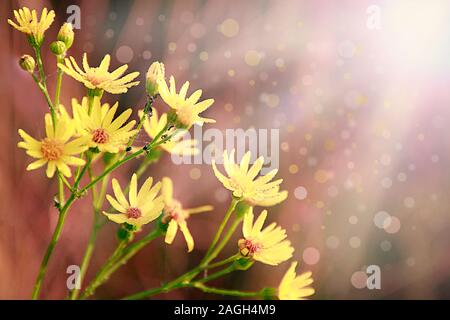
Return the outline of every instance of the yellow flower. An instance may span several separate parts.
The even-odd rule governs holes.
[[[249,170],[249,163],[251,156],[250,152],[246,153],[239,164],[234,163],[234,158],[235,150],[233,149],[228,157],[226,149],[223,154],[224,167],[228,177],[225,177],[217,168],[213,158],[212,164],[214,172],[219,181],[228,189],[233,192],[233,196],[244,201],[252,206],[272,206],[284,201],[287,197],[287,191],[279,191],[279,185],[284,180],[280,179],[270,182],[277,173],[277,169],[270,171],[267,175],[261,176],[255,179],[262,167],[264,162],[264,157],[258,158]]]
[[[164,64],[159,62],[156,62],[152,63],[147,72],[146,77],[146,88],[148,95],[152,97],[156,96],[159,92],[158,80],[160,79],[164,80],[165,75],[165,71]]]
[[[280,284],[278,288],[278,296],[280,300],[298,300],[303,299],[314,294],[315,290],[311,287],[309,287],[313,282],[312,273],[308,272],[304,273],[297,277],[295,270],[298,262],[293,262],[288,270],[282,279]]]
[[[176,91],[174,76],[171,76],[169,81],[170,85],[170,90],[164,78],[157,81],[159,90],[159,93],[164,101],[173,109],[174,117],[180,126],[184,128],[189,128],[194,124],[213,123],[217,122],[215,120],[201,117],[200,118],[199,114],[209,108],[214,103],[214,99],[209,99],[198,102],[202,94],[202,90],[195,91],[190,97],[186,99],[187,90],[189,86],[189,82],[185,82],[178,93]]]
[[[30,8],[24,7],[18,10],[14,10],[14,15],[18,24],[17,24],[10,19],[8,19],[8,23],[14,27],[15,29],[28,35],[32,45],[40,46],[43,42],[44,36],[45,31],[49,28],[55,18],[55,14],[52,9],[49,13],[47,8],[43,9],[39,20],[37,16],[36,10],[30,11]]]
[[[171,244],[173,241],[179,228],[183,234],[188,247],[188,252],[192,251],[194,247],[194,240],[187,226],[186,220],[189,218],[190,214],[205,212],[213,210],[213,207],[208,205],[189,209],[183,209],[181,203],[173,198],[173,184],[171,179],[165,176],[162,180],[162,187],[161,191],[164,203],[164,215],[163,221],[169,223],[165,238],[165,243]]]
[[[181,156],[185,156],[194,155],[198,154],[199,150],[196,146],[198,145],[198,141],[194,139],[188,139],[180,141],[185,133],[185,131],[180,131],[179,134],[175,134],[171,139],[160,145],[162,149],[172,154],[176,154]],[[150,138],[154,139],[157,134],[166,126],[167,122],[167,114],[162,114],[159,119],[156,109],[153,109],[153,113],[151,117],[146,117],[146,118],[143,124],[144,129]],[[140,110],[138,113],[141,118],[144,111]]]
[[[129,202],[125,197],[117,179],[112,179],[112,185],[115,198],[107,194],[106,197],[113,208],[119,212],[118,214],[114,214],[103,212],[111,221],[121,224],[126,223],[134,226],[140,229],[142,225],[144,225],[154,220],[159,217],[164,206],[162,196],[157,196],[160,190],[161,184],[160,182],[156,183],[152,188],[153,178],[149,177],[144,183],[138,193],[137,188],[137,175],[133,174],[130,184],[129,195]]]
[[[83,54],[83,67],[84,71],[80,68],[73,57],[65,58],[65,65],[59,62],[58,67],[60,68],[67,74],[76,80],[84,84],[89,89],[93,90],[97,89],[106,91],[113,94],[118,94],[127,92],[130,87],[138,85],[140,81],[130,82],[139,76],[139,72],[133,72],[121,78],[120,78],[127,69],[128,65],[124,65],[111,72],[108,71],[110,63],[110,55],[106,55],[98,67],[90,67],[88,63],[86,53]]]
[[[245,257],[249,257],[257,261],[270,265],[276,265],[291,258],[294,250],[289,240],[286,240],[286,231],[274,223],[271,224],[262,230],[263,225],[267,216],[267,211],[265,210],[261,213],[255,223],[253,225],[254,216],[252,207],[250,207],[248,212],[244,215],[243,230],[243,239],[239,240],[238,244],[241,255]]]
[[[54,128],[50,114],[45,114],[45,123],[46,137],[40,141],[35,140],[24,131],[19,128],[19,135],[25,140],[18,143],[18,147],[26,149],[26,153],[37,160],[28,165],[27,170],[33,170],[41,167],[47,164],[47,168],[46,173],[49,178],[53,177],[56,169],[67,177],[71,177],[71,171],[68,165],[77,166],[81,166],[85,164],[84,160],[73,155],[79,154],[87,149],[86,143],[84,138],[78,138],[68,142],[74,132],[74,128],[73,123],[69,122],[64,116],[59,117],[55,130]]]
[[[102,152],[116,153],[126,148],[128,141],[138,130],[132,130],[135,124],[135,120],[130,121],[126,125],[122,125],[128,120],[132,112],[131,108],[126,110],[114,120],[113,119],[118,107],[117,101],[111,108],[107,103],[101,105],[99,97],[94,97],[91,113],[90,115],[88,111],[88,100],[83,98],[81,106],[76,100],[72,100],[74,116],[77,122],[77,127],[80,135],[85,136],[88,146],[92,148],[96,147]]]

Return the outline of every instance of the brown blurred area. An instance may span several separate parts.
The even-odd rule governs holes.
[[[104,101],[118,102],[121,108],[134,107],[134,118],[145,103],[144,74],[152,61],[164,61],[166,74],[175,76],[178,85],[190,80],[190,92],[200,87],[205,98],[215,98],[215,104],[204,115],[217,120],[216,128],[275,128],[280,130],[279,176],[284,179],[282,188],[289,191],[288,201],[269,209],[269,221],[276,221],[286,229],[296,251],[294,255],[302,270],[313,270],[317,299],[450,298],[449,217],[449,128],[448,58],[439,66],[422,60],[400,65],[384,42],[390,32],[388,26],[376,36],[365,28],[366,10],[371,1],[240,1],[7,1],[0,2],[0,95],[1,99],[0,140],[3,151],[0,155],[0,299],[29,299],[43,254],[56,224],[57,212],[52,201],[57,189],[56,181],[47,179],[43,170],[25,171],[30,159],[17,145],[19,127],[36,137],[44,134],[43,118],[47,108],[44,98],[28,74],[20,69],[17,62],[22,54],[33,54],[25,37],[5,22],[14,15],[11,10],[26,6],[40,10],[44,7],[55,10],[56,20],[46,34],[43,55],[49,89],[53,97],[56,74],[55,60],[47,47],[68,15],[67,7],[75,4],[81,8],[81,29],[76,31],[75,42],[69,53],[79,62],[86,51],[91,65],[97,65],[105,54],[112,54],[112,69],[127,62],[130,71],[140,71],[141,85],[120,96],[105,94]],[[215,205],[214,212],[194,216],[188,221],[197,247],[189,255],[180,233],[170,247],[159,238],[142,251],[98,289],[95,297],[99,299],[117,298],[156,286],[179,275],[200,261],[212,238],[230,200],[208,165],[175,165],[166,153],[158,164],[151,166],[145,175],[158,179],[169,175],[174,181],[175,195],[187,208],[207,204]],[[62,299],[66,293],[67,266],[81,263],[92,222],[91,197],[84,197],[71,208],[62,235],[50,263],[41,294],[44,299]],[[218,286],[247,290],[277,285],[289,263],[285,263],[276,268],[257,264],[248,272],[238,272],[214,283]],[[90,280],[115,247],[117,225],[109,223],[101,231],[86,279]],[[369,265],[379,265],[382,271],[382,290],[359,289],[361,272]],[[65,76],[60,100],[68,108],[73,97],[82,98],[85,90],[79,82]],[[219,299],[186,288],[159,297],[163,299]],[[376,227],[374,219],[379,211],[385,211],[398,219],[385,228]],[[117,171],[114,176],[125,182],[139,165],[134,162]],[[223,255],[234,253],[238,247],[231,242]],[[155,107],[162,112],[168,108],[159,100]],[[381,1],[382,10],[393,10],[386,1]],[[448,44],[438,42],[444,53],[448,53]],[[439,61],[440,57],[432,56],[430,60]]]

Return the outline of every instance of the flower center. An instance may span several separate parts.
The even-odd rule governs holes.
[[[136,219],[142,216],[140,209],[131,207],[127,209],[126,214],[129,219]]]
[[[188,218],[184,213],[181,205],[178,201],[174,200],[172,201],[174,202],[172,206],[166,206],[164,209],[165,214],[166,212],[166,219],[169,220],[174,219],[172,220],[179,221],[184,220],[187,218]]]
[[[193,108],[189,106],[182,106],[176,111],[178,121],[183,125],[188,127],[192,124],[193,120]]]
[[[57,160],[62,156],[64,148],[64,144],[61,142],[57,140],[48,138],[44,138],[46,139],[42,140],[41,147],[41,151],[43,155],[44,158],[50,161],[53,160]]]
[[[92,140],[96,143],[103,144],[107,142],[109,137],[108,133],[102,128],[98,128],[100,129],[96,129],[93,131]]]
[[[110,78],[105,75],[99,75],[94,72],[92,73],[88,73],[86,76],[86,78],[92,85],[97,86],[104,82],[108,81],[109,79]]]
[[[249,256],[251,257],[252,256],[261,249],[261,245],[260,244],[248,239],[243,239],[239,240],[238,244],[241,255],[245,257]]]

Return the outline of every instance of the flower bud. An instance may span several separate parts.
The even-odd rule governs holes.
[[[35,67],[35,61],[33,57],[29,55],[24,55],[20,58],[19,63],[20,67],[25,71],[29,72],[31,75],[34,71]]]
[[[56,41],[51,43],[50,48],[51,52],[56,55],[61,55],[65,53],[67,48],[66,47],[65,43],[61,41]]]
[[[72,46],[74,39],[74,33],[73,28],[71,23],[64,23],[61,27],[59,31],[57,36],[57,40],[60,41],[64,42],[66,49],[68,49]]]
[[[159,93],[158,84],[158,80],[160,79],[164,80],[165,75],[165,71],[164,64],[159,62],[154,62],[150,66],[146,75],[146,90],[149,96],[153,97],[157,95]]]

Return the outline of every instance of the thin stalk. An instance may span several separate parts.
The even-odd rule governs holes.
[[[72,187],[66,178],[58,171],[58,175],[61,179],[64,185],[70,190],[72,189]]]
[[[63,72],[58,66],[57,68],[57,73],[56,86],[54,102],[54,107],[57,109],[59,109],[60,101],[60,97],[62,82]],[[59,56],[57,56],[57,64],[63,62],[63,58]]]
[[[50,110],[53,124],[55,125],[56,121],[56,115],[54,106],[50,97],[48,93],[47,88],[45,77],[45,74],[42,61],[40,50],[40,48],[34,47],[38,69],[40,77],[39,81],[33,74],[33,80],[34,78],[37,82],[38,86],[44,94],[45,97],[48,105],[49,105]]]
[[[206,286],[202,284],[197,282],[198,283],[194,283],[190,286],[196,288],[206,293],[211,293],[215,294],[228,296],[243,297],[259,297],[263,296],[261,291],[253,292],[244,291],[232,290],[225,289]]]
[[[197,280],[194,282],[201,283],[205,283],[213,280],[223,276],[237,270],[234,264],[232,264],[227,267],[208,276]]]
[[[60,96],[62,81],[63,72],[58,66],[57,68],[57,76],[55,94],[53,109],[59,109],[60,101]],[[59,201],[60,203],[64,203],[65,199],[64,188],[64,183],[60,174],[58,178],[59,192]],[[57,60],[57,64],[62,61],[62,57],[61,59],[58,55]]]
[[[94,215],[94,223],[93,221],[94,226],[91,231],[91,232],[82,262],[80,269],[80,282],[81,284],[84,279],[94,250],[97,234],[97,228],[95,227],[96,221],[96,215]],[[70,292],[69,297],[70,300],[76,300],[78,297],[80,293],[80,289],[75,289]]]
[[[52,254],[61,234],[62,230],[65,220],[68,211],[76,197],[75,193],[72,192],[71,196],[60,210],[57,225],[53,233],[52,238],[48,246],[43,258],[38,274],[33,291],[32,295],[32,299],[34,300],[38,299],[43,279],[44,279],[48,264],[49,261]],[[77,189],[83,175],[87,168],[90,164],[89,160],[81,171],[74,184],[74,190]]]
[[[222,240],[219,244],[209,256],[210,257],[207,257],[203,263],[204,264],[206,265],[217,257],[217,256],[222,250],[228,242],[231,237],[234,233],[237,227],[238,227],[242,220],[242,218],[236,218],[230,228],[227,232]]]
[[[147,101],[145,106],[143,110],[143,114],[140,118],[139,122],[136,129],[137,131],[135,135],[130,139],[127,145],[127,147],[131,147],[139,134],[141,130],[145,120],[146,120],[147,114],[150,109],[151,108],[154,101],[154,98],[152,97]]]
[[[162,235],[162,233],[159,229],[155,229],[146,236],[140,240],[123,249],[121,254],[105,268],[103,272],[98,274],[91,283],[86,289],[81,298],[85,299],[94,294],[96,288],[103,284],[113,273],[123,265],[145,246],[158,237]]]
[[[94,293],[96,288],[103,282],[107,274],[110,267],[121,254],[122,250],[129,244],[130,239],[122,239],[119,243],[112,255],[108,259],[99,271],[94,279],[88,286],[80,297],[80,299],[85,299],[90,296]]]
[[[218,241],[226,225],[238,202],[239,201],[233,198],[231,203],[225,215],[223,220],[220,225],[218,230],[207,252],[202,260],[201,264],[205,262],[209,257]]]
[[[90,182],[90,183],[80,190],[80,194],[84,193],[86,191],[92,187],[94,185],[101,180],[107,175],[118,167],[127,162],[137,157],[143,153],[147,151],[147,152],[161,144],[169,140],[170,140],[171,136],[165,138],[158,142],[154,142],[156,141],[156,137],[155,138],[152,142],[143,148],[129,155],[122,159],[123,160],[118,161],[109,167],[104,170],[100,175]],[[164,129],[159,132],[161,133],[156,136],[160,136],[161,136]]]
[[[93,197],[93,209],[94,213],[93,218],[92,228],[82,261],[80,269],[80,283],[82,284],[88,269],[94,250],[97,237],[97,233],[99,229],[98,221],[99,219],[101,209],[104,201],[108,179],[109,176],[106,176],[102,183],[100,193],[97,200]],[[73,289],[69,295],[69,299],[73,300],[77,299],[80,293],[80,289]]]
[[[222,260],[215,263],[211,264],[208,265],[207,269],[212,269],[217,268],[226,264],[233,262],[239,258],[241,256],[238,254],[234,254],[236,255],[231,256],[228,258]]]

